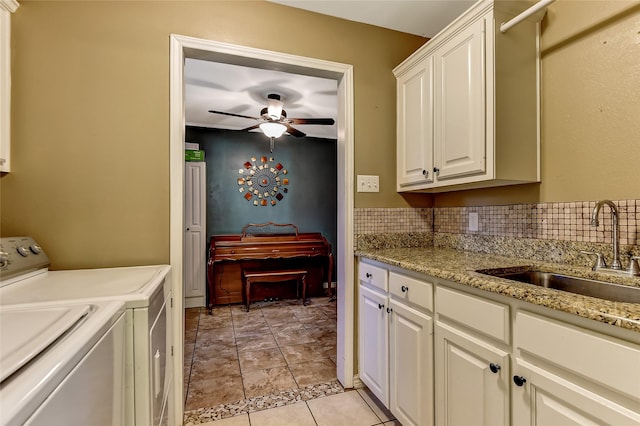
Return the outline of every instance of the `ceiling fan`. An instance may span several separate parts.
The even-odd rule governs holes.
[[[279,94],[269,94],[267,97],[267,107],[262,109],[259,117],[253,117],[239,114],[210,110],[208,111],[212,113],[255,120],[260,123],[241,130],[248,131],[259,128],[270,138],[270,151],[273,151],[275,138],[279,137],[286,132],[291,135],[297,137],[303,137],[307,135],[291,125],[332,125],[336,122],[331,118],[288,118]]]

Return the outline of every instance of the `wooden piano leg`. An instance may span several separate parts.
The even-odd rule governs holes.
[[[246,312],[249,312],[250,300],[250,290],[251,282],[249,278],[246,278],[245,281],[245,286],[246,308]]]
[[[215,268],[215,264],[209,256],[207,267],[207,289],[208,293],[206,296],[207,299],[208,315],[212,315],[212,310],[214,303],[213,304],[214,294],[214,286]]]
[[[307,305],[306,292],[306,273],[304,276],[303,274],[301,279],[302,287],[302,296],[303,306],[305,306]]]
[[[332,287],[332,275],[334,259],[332,253],[329,253],[328,260],[328,272],[327,277],[328,283],[328,287],[327,291],[330,298],[330,302],[335,300],[335,298]]]

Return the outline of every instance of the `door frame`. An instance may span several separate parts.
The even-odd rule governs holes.
[[[355,295],[354,280],[354,250],[353,221],[354,187],[353,177],[354,169],[354,90],[352,65],[293,55],[172,34],[170,38],[170,144],[169,148],[170,182],[170,256],[173,303],[173,316],[172,339],[174,355],[173,370],[173,409],[169,412],[175,424],[183,424],[183,308],[184,192],[184,145],[185,123],[184,62],[186,58],[192,58],[333,79],[338,82],[337,151],[338,185],[337,189],[338,225],[336,256],[337,274],[336,284],[337,306],[337,378],[345,388],[351,388],[354,384],[354,299]]]

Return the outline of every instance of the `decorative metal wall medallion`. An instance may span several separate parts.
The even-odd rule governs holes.
[[[240,177],[236,180],[239,187],[239,192],[243,194],[244,198],[255,206],[265,206],[269,205],[274,206],[283,199],[288,190],[289,179],[284,177],[288,172],[281,163],[276,163],[273,157],[261,156],[259,162],[256,157],[252,157],[250,161],[245,162],[242,168],[239,169]]]

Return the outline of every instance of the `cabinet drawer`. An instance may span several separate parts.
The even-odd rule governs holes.
[[[471,295],[449,289],[448,288],[438,287],[436,290],[436,311],[439,316],[448,318],[486,335],[505,343],[509,343],[509,306]]]
[[[388,285],[387,270],[364,262],[360,262],[358,267],[359,273],[359,279],[361,283],[378,288],[386,292],[388,291]]]
[[[391,272],[389,274],[389,292],[398,299],[417,305],[430,311],[433,311],[433,285],[429,283],[397,273]]]
[[[594,381],[606,387],[623,393],[635,399],[640,401],[640,346],[629,343],[594,332],[586,330],[529,313],[519,312],[516,314],[515,333],[516,347],[521,351],[542,359]]]

